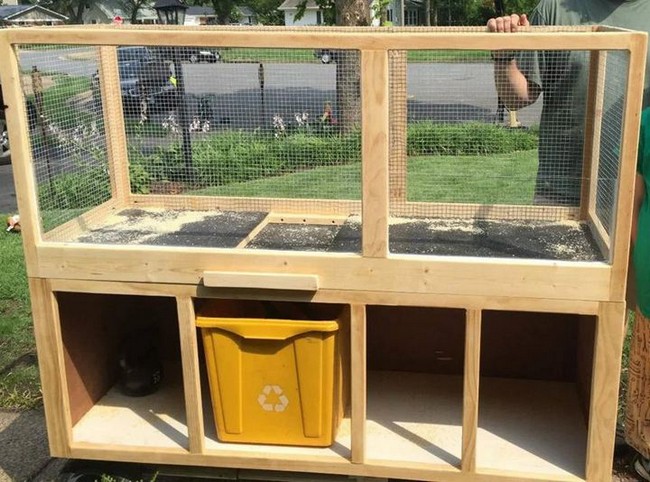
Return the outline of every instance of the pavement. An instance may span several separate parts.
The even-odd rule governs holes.
[[[14,187],[12,170],[11,165],[11,158],[8,152],[0,155],[0,213],[17,213],[16,195]]]
[[[46,482],[55,481],[67,463],[67,460],[50,457],[48,447],[43,408],[22,412],[0,411],[0,482]]]

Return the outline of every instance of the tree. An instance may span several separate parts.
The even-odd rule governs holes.
[[[339,117],[339,126],[342,132],[348,132],[357,127],[360,121],[361,103],[360,80],[360,59],[356,51],[340,50],[336,56],[336,92]],[[366,0],[314,0],[322,12],[325,23],[331,25],[333,20],[336,25],[353,27],[370,26],[371,20],[370,3]],[[303,0],[298,6],[298,12],[295,18],[301,18],[306,8],[307,0]]]
[[[83,23],[83,14],[85,9],[92,7],[92,2],[89,0],[47,0],[39,2],[39,4],[65,15],[69,17],[69,23],[74,24]]]
[[[283,2],[283,0],[249,0],[247,4],[255,13],[258,22],[265,25],[282,25],[284,18],[283,13],[278,8]]]
[[[137,23],[137,19],[139,11],[143,8],[148,7],[152,5],[152,0],[119,0],[118,3],[123,10],[130,21],[133,24]]]
[[[194,0],[191,4],[198,6],[211,6],[214,10],[218,24],[224,25],[228,24],[237,19],[239,15],[236,7],[243,4],[243,0]]]

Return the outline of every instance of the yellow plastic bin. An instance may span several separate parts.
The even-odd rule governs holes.
[[[315,305],[306,310],[304,304],[209,300],[197,309],[196,325],[201,329],[218,440],[225,442],[255,443],[329,447],[333,443],[345,408],[344,371],[344,345],[342,334],[346,333],[348,310],[338,307],[338,316],[330,317]]]

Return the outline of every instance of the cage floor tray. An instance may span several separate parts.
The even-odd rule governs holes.
[[[257,212],[201,211],[147,209],[136,208],[123,210],[108,217],[105,222],[78,237],[77,241],[85,243],[125,245],[124,244],[171,246],[235,248],[265,217],[267,213]]]
[[[99,244],[173,246],[233,248],[244,245],[248,249],[333,252],[361,252],[361,223],[359,217],[351,216],[342,224],[265,223],[267,212],[195,211],[133,208],[123,210],[110,216],[75,238],[77,242]],[[602,261],[603,257],[588,227],[583,223],[572,221],[502,220],[408,218],[391,218],[389,225],[389,248],[392,253],[407,254],[542,259],[576,261]],[[258,234],[250,236],[257,228]]]

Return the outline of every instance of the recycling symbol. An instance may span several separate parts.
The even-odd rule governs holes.
[[[288,398],[285,396],[281,387],[277,385],[266,385],[258,397],[258,402],[265,411],[283,412],[286,408],[289,402]]]

